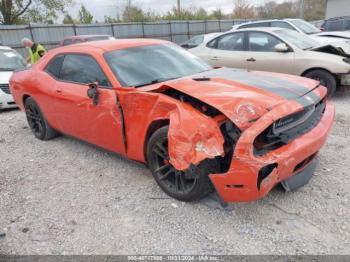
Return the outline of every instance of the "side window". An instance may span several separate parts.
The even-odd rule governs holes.
[[[70,81],[79,83],[86,84],[97,81],[100,85],[106,87],[110,86],[109,82],[96,61],[91,56],[83,55],[67,54],[64,59],[61,70],[60,69],[60,74],[59,78],[62,80]]]
[[[289,23],[278,21],[273,21],[275,22],[271,22],[271,27],[276,27],[288,29],[293,30],[295,30],[295,28],[288,24]]]
[[[65,39],[63,42],[63,44],[64,46],[72,44],[72,39]]]
[[[64,57],[64,55],[60,55],[56,56],[52,59],[51,60],[46,67],[46,69],[45,70],[54,77],[57,78],[59,78],[59,75],[61,68]]]
[[[263,22],[259,23],[252,23],[240,26],[239,29],[247,28],[262,27],[270,27],[270,22]]]
[[[279,39],[269,34],[261,32],[249,32],[249,41],[248,45],[250,51],[261,52],[275,52],[275,46],[278,44],[282,43]]]
[[[217,49],[225,50],[238,51],[244,51],[244,33],[240,32],[241,33],[236,33],[225,35],[217,39],[216,46]]]
[[[343,21],[341,20],[336,20],[338,21],[333,21],[329,22],[328,30],[330,31],[334,31],[343,30],[342,27],[343,29]]]

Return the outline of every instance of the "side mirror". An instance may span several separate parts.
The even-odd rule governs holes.
[[[275,47],[275,51],[278,52],[289,52],[290,50],[288,46],[284,43],[279,43],[281,44],[277,44]]]
[[[87,96],[91,99],[92,99],[94,105],[97,105],[98,103],[99,95],[98,84],[99,83],[96,82],[88,84],[89,87],[87,91]]]

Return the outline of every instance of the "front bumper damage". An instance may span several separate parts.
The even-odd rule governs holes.
[[[324,113],[320,121],[315,127],[305,134],[298,137],[286,145],[267,153],[262,156],[255,156],[253,148],[254,139],[259,134],[283,114],[287,115],[291,109],[297,111],[297,106],[292,101],[272,110],[257,121],[253,125],[243,132],[237,143],[229,170],[223,174],[210,174],[209,176],[216,190],[221,198],[225,202],[242,202],[255,200],[263,197],[278,183],[284,181],[286,189],[292,189],[308,182],[312,173],[312,165],[314,165],[314,158],[325,142],[330,131],[334,119],[335,111],[333,106],[327,103]],[[296,179],[297,176],[302,177],[301,181],[291,181]]]
[[[349,74],[345,74],[339,75],[340,79],[340,85],[343,86],[350,86],[350,72]]]

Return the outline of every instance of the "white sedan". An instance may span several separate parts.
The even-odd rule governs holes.
[[[4,46],[0,46],[0,109],[10,108],[17,107],[10,92],[9,85],[9,80],[14,70],[24,68],[25,66],[25,62],[22,56],[20,55],[14,50],[9,47]]]
[[[218,67],[226,66],[227,67],[242,68],[252,70],[266,71],[304,76],[310,78],[318,80],[328,88],[329,96],[331,96],[339,85],[350,85],[350,55],[349,55],[330,45],[321,46],[316,42],[307,36],[291,30],[279,28],[253,28],[251,29],[243,29],[221,34],[189,50],[193,54],[203,59],[213,66]]]
[[[323,32],[312,24],[301,19],[273,19],[269,20],[262,20],[250,22],[234,25],[230,31],[234,31],[240,29],[250,28],[257,27],[275,27],[289,29],[307,35],[314,40],[321,44],[331,44],[337,47],[342,48],[345,52],[350,54],[350,32],[342,31]]]

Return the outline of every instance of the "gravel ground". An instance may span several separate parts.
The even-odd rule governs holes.
[[[327,144],[319,155],[320,162],[315,175],[308,185],[292,193],[285,193],[277,187],[264,199],[251,203],[234,203],[223,209],[212,196],[195,203],[182,203],[168,197],[158,188],[150,173],[144,166],[103,151],[81,142],[64,136],[45,142],[35,139],[27,126],[24,114],[17,110],[0,112],[0,254],[198,254],[202,253],[211,254],[350,254],[350,182],[349,178],[350,158],[350,92],[344,92],[337,95],[333,101],[337,108],[336,122]]]

